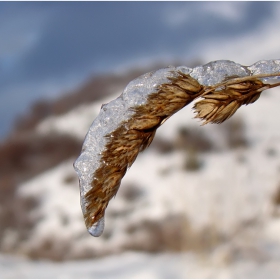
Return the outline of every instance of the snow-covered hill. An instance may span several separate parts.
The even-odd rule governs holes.
[[[144,252],[191,252],[198,256],[202,253],[211,261],[217,250],[221,250],[219,258],[226,258],[221,267],[227,271],[239,261],[239,255],[245,255],[248,262],[255,266],[259,259],[274,262],[274,255],[280,256],[280,224],[279,207],[275,199],[276,192],[280,187],[279,169],[280,165],[280,138],[278,118],[279,114],[280,92],[276,89],[264,93],[260,100],[254,104],[239,110],[232,119],[221,125],[209,125],[201,127],[198,121],[193,119],[191,107],[184,109],[171,118],[158,130],[156,138],[150,148],[140,155],[125,177],[116,198],[111,201],[106,212],[106,223],[104,235],[95,239],[87,233],[83,220],[79,202],[78,180],[72,166],[74,158],[58,165],[19,186],[17,196],[20,198],[37,200],[37,205],[27,214],[34,225],[26,240],[18,240],[17,234],[8,231],[3,239],[7,248],[17,247],[17,252],[36,258],[48,258],[56,260],[65,260],[104,256],[134,250],[140,250]],[[38,125],[36,130],[38,134],[45,135],[64,133],[82,139],[92,121],[98,113],[101,105],[116,97],[119,93],[98,102],[81,106],[60,117],[50,117]],[[188,138],[198,142],[202,137],[210,146],[205,150],[199,146],[188,146]],[[188,128],[187,135],[183,140],[180,133],[184,128]],[[158,277],[155,273],[149,272],[146,277]],[[211,272],[215,277],[219,277],[218,269]],[[195,265],[204,267],[203,263],[194,261]],[[190,162],[196,164],[194,169],[189,167]],[[246,139],[247,145],[237,141]],[[181,272],[173,277],[183,277]],[[163,149],[164,145],[170,146],[168,150]],[[141,278],[141,273],[132,276]],[[155,260],[157,256],[146,256]],[[173,256],[180,259],[181,254]],[[124,262],[130,259],[125,257]],[[233,143],[233,137],[237,142]]]
[[[18,185],[15,199],[35,201],[34,205],[24,214],[31,223],[24,239],[16,230],[6,229],[1,236],[1,247],[4,251],[28,256],[35,259],[72,260],[92,258],[86,261],[57,264],[45,262],[30,262],[4,257],[0,259],[3,277],[41,277],[66,277],[144,277],[249,277],[279,277],[280,241],[280,175],[280,142],[279,117],[280,89],[274,89],[263,93],[256,103],[240,109],[232,119],[221,125],[208,125],[203,127],[194,119],[190,106],[177,113],[160,128],[151,147],[139,156],[124,178],[116,198],[111,201],[106,212],[106,224],[104,234],[98,238],[94,238],[87,233],[82,216],[79,199],[78,181],[72,165],[75,158],[69,159]],[[260,59],[278,58],[279,42],[274,40],[272,33],[277,32],[279,17],[274,16],[272,21],[266,23],[262,29],[241,38],[233,38],[226,43],[224,48],[217,47],[219,42],[208,42],[200,51],[208,60],[224,58],[233,59],[240,63],[252,63]],[[91,123],[98,113],[102,104],[116,98],[121,92],[117,92],[97,102],[79,106],[61,116],[52,116],[39,123],[34,133],[42,137],[62,134],[71,136],[82,141]],[[259,42],[260,34],[267,37]],[[53,274],[42,273],[51,269]],[[20,269],[8,269],[9,265]]]

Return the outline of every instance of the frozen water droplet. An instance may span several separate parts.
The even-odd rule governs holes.
[[[95,223],[92,227],[88,228],[88,232],[93,236],[95,237],[99,237],[103,232],[105,223],[104,217],[102,217],[99,221]]]

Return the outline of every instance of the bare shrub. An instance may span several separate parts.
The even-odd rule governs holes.
[[[178,130],[175,141],[176,148],[182,150],[194,150],[198,152],[208,152],[213,150],[214,146],[212,142],[201,129],[193,127],[193,128],[180,127]]]
[[[79,153],[81,145],[80,141],[65,135],[50,135],[45,137],[35,134],[30,133],[12,138],[3,143],[0,147],[0,176],[1,180],[0,191],[0,203],[1,207],[0,216],[0,249],[10,253],[18,249],[2,243],[8,230],[13,231],[17,233],[18,242],[25,239],[34,227],[35,222],[29,218],[29,212],[37,206],[38,200],[30,198],[18,198],[16,195],[17,188],[21,183],[46,170],[55,166],[61,162],[71,157],[75,157]]]
[[[272,199],[273,204],[277,206],[280,206],[280,184],[279,184],[276,191],[273,196]]]
[[[244,121],[240,116],[232,118],[222,126],[222,130],[223,130],[228,148],[233,149],[240,148],[245,148],[248,146],[248,142],[246,138],[246,127]]]
[[[198,152],[194,149],[190,149],[188,153],[186,153],[186,156],[184,164],[183,169],[187,171],[198,171],[202,167],[202,163],[200,159],[199,160]]]
[[[194,127],[190,128],[184,127],[179,127],[175,136],[175,139],[172,141],[161,138],[157,136],[152,143],[150,147],[157,150],[159,153],[164,154],[170,153],[176,150],[188,151],[193,150],[197,151],[199,153],[208,152],[213,151],[215,147],[214,144],[208,136],[199,128]]]
[[[64,182],[67,184],[73,184],[71,183],[76,182],[76,177],[74,175],[70,174],[68,175],[64,178]]]
[[[37,246],[27,248],[26,250],[26,254],[32,259],[50,259],[54,261],[60,261],[64,260],[67,255],[67,253],[70,249],[70,244],[69,240],[61,240],[55,239],[50,236],[51,237],[47,238]]]
[[[181,214],[174,214],[157,221],[152,221],[146,220],[136,225],[132,225],[128,226],[127,231],[132,237],[129,244],[125,245],[125,249],[134,250],[153,252],[172,251],[203,251],[211,249],[219,243],[224,242],[225,238],[218,231],[214,225],[210,228],[206,228],[201,230],[195,230],[185,215]]]
[[[80,150],[81,142],[67,135],[56,135],[54,134],[46,136],[41,136],[37,134],[29,134],[22,136],[14,137],[8,140],[0,146],[0,175],[9,177],[15,183],[19,183],[51,167],[52,167],[66,159],[77,156]],[[1,190],[5,187],[1,186]]]
[[[271,198],[272,206],[272,215],[275,217],[280,217],[280,182],[277,187],[276,188],[276,189]]]
[[[163,138],[157,136],[151,144],[150,147],[150,149],[154,149],[160,153],[161,154],[168,154],[174,152],[176,148],[173,142],[170,141]]]
[[[134,183],[130,183],[123,186],[119,192],[119,194],[125,201],[130,202],[134,202],[142,197],[143,193],[143,191],[141,187]]]

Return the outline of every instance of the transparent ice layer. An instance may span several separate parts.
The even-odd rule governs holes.
[[[250,75],[250,72],[246,67],[236,63],[232,61],[225,60],[221,60],[219,61],[214,61],[204,65],[194,68],[190,75],[194,78],[201,84],[207,86],[211,86],[221,82],[226,78],[230,77],[231,76],[239,76],[241,77]]]
[[[104,231],[105,221],[103,216],[99,221],[96,222],[93,226],[88,229],[88,231],[91,235],[95,237],[99,237],[103,232]]]
[[[155,72],[143,75],[129,83],[122,94],[116,99],[107,104],[103,104],[99,114],[93,122],[85,138],[80,156],[77,159],[74,164],[74,168],[78,175],[80,184],[81,205],[84,215],[86,214],[86,207],[89,203],[85,198],[86,193],[92,188],[91,184],[93,180],[95,171],[99,168],[102,154],[106,146],[108,140],[105,136],[109,136],[123,123],[124,123],[130,119],[133,113],[131,109],[137,106],[146,104],[148,95],[156,91],[157,86],[163,83],[168,83],[169,81],[167,77],[173,77],[177,75],[171,72],[176,70],[175,66],[164,69],[161,69]],[[88,229],[92,235],[96,236],[102,233],[104,226],[104,221],[100,222],[101,220],[92,227],[93,228]]]
[[[168,77],[175,77],[181,72],[189,75],[195,79],[201,84],[205,86],[211,86],[221,82],[230,77],[241,77],[262,74],[275,74],[280,72],[280,60],[267,60],[260,61],[248,67],[236,63],[232,61],[224,60],[210,62],[207,64],[193,68],[194,69],[183,66],[177,67],[169,67],[145,74],[130,82],[119,97],[107,104],[103,104],[99,114],[92,124],[85,138],[81,154],[75,162],[74,167],[78,175],[80,183],[81,204],[84,215],[86,212],[86,207],[90,202],[85,199],[86,194],[93,186],[91,184],[93,180],[95,172],[99,167],[102,154],[105,149],[108,139],[104,136],[110,136],[121,124],[126,122],[132,117],[133,113],[132,109],[136,106],[145,106],[147,99],[151,93],[157,92],[157,87],[164,83],[170,83]],[[93,235],[98,236],[102,234],[104,227],[104,217],[87,230]],[[280,76],[274,77],[279,78]]]
[[[169,81],[166,77],[173,77],[177,74],[170,72],[176,70],[175,66],[169,68],[161,69],[157,71],[143,75],[129,83],[122,94],[116,99],[106,104],[103,104],[99,114],[92,124],[85,138],[83,145],[81,154],[75,162],[74,165],[75,170],[78,174],[80,181],[80,185],[81,195],[83,196],[90,190],[94,172],[100,165],[100,159],[108,140],[104,137],[111,134],[123,123],[129,120],[133,113],[132,108],[141,105],[145,105],[147,98],[151,93],[156,92],[157,86],[163,83],[168,83]]]
[[[259,61],[252,65],[246,68],[251,72],[251,75],[264,74],[274,74],[279,73],[280,69],[280,61],[279,59],[277,60],[263,60]],[[280,76],[276,76],[275,79],[279,79],[280,77]]]

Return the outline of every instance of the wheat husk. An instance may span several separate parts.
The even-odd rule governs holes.
[[[87,228],[91,228],[104,216],[106,208],[109,202],[116,194],[119,188],[121,181],[127,170],[133,163],[139,153],[147,148],[151,143],[155,135],[157,128],[161,126],[168,118],[196,99],[200,98],[193,107],[197,118],[202,120],[203,124],[212,123],[221,123],[229,118],[243,105],[247,105],[253,103],[258,100],[263,90],[277,86],[280,84],[264,84],[260,79],[265,75],[259,75],[244,77],[232,77],[214,86],[206,87],[202,85],[188,74],[177,72],[175,77],[169,78],[169,83],[159,85],[156,91],[149,95],[148,99],[145,105],[139,106],[133,108],[134,114],[127,122],[123,123],[114,131],[109,135],[105,136],[108,141],[102,153],[99,168],[94,172],[91,184],[92,188],[86,193],[85,198],[87,202],[84,213],[84,217]]]

